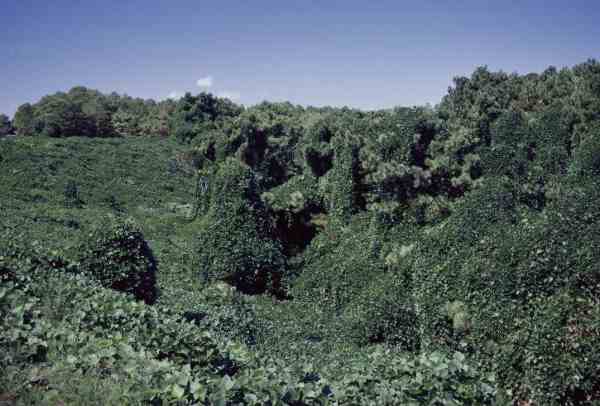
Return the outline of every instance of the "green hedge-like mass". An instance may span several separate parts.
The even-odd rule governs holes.
[[[198,254],[197,263],[197,273],[204,281],[219,280],[225,281],[245,293],[254,294],[268,291],[275,292],[279,290],[285,262],[280,243],[274,237],[273,225],[266,208],[261,200],[255,175],[249,167],[238,161],[230,159],[221,164],[210,180],[210,204],[196,241]]]
[[[130,220],[121,221],[107,218],[97,226],[89,236],[89,240],[80,248],[80,271],[98,281],[104,286],[117,290],[132,294],[148,303],[154,302],[157,295],[155,283],[157,268],[156,260],[140,229]]]

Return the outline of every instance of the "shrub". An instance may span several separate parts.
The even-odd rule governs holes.
[[[359,172],[358,146],[354,145],[347,141],[337,140],[334,144],[335,158],[332,169],[325,176],[326,203],[328,207],[328,212],[331,218],[344,223],[348,221],[353,214],[357,213],[360,207],[364,207],[362,200],[360,187]]]
[[[78,185],[75,181],[71,180],[66,183],[64,190],[64,203],[67,208],[81,208],[83,202],[81,199]]]
[[[600,125],[598,128],[584,139],[581,142],[574,151],[573,158],[570,168],[570,172],[574,175],[584,178],[590,178],[600,176]]]
[[[123,221],[107,218],[91,233],[88,241],[82,246],[80,256],[81,272],[98,281],[104,286],[132,294],[148,303],[153,303],[157,295],[155,283],[155,276],[157,269],[157,263],[151,250],[144,238],[140,228],[131,220]]]
[[[593,301],[576,296],[566,290],[551,296],[534,298],[522,311],[513,313],[514,320],[500,346],[490,346],[488,355],[500,382],[506,388],[511,388],[508,392],[513,399],[519,399],[542,405],[588,405],[599,399],[599,389],[600,375],[597,366],[600,361],[598,340],[600,339],[600,313]]]
[[[508,111],[501,115],[491,128],[492,145],[482,151],[482,158],[481,163],[484,175],[492,176],[505,175],[514,179],[518,179],[526,174],[529,164],[530,159],[532,159],[529,142],[529,131],[523,113],[516,111]]]
[[[309,174],[304,174],[293,177],[289,181],[262,194],[262,198],[268,206],[274,217],[277,237],[281,243],[285,255],[289,258],[294,257],[304,251],[318,232],[317,218],[324,216],[323,199],[319,190],[319,183],[318,179]]]
[[[221,165],[210,181],[210,204],[197,238],[198,256],[198,272],[205,281],[214,280],[225,281],[244,293],[255,294],[268,291],[275,292],[279,290],[285,263],[281,245],[274,237],[275,233],[268,213],[260,198],[255,176],[251,169],[237,160],[230,158]]]
[[[577,404],[577,398],[594,397],[598,379],[595,353],[599,350],[597,338],[597,313],[589,306],[597,300],[600,285],[599,254],[593,247],[600,243],[598,224],[589,220],[598,215],[597,186],[578,184],[562,186],[559,196],[554,198],[540,215],[523,208],[511,198],[510,191],[491,184],[469,195],[448,220],[431,233],[415,253],[414,287],[423,343],[426,348],[459,349],[470,352],[499,377],[500,384],[511,400],[533,402],[537,404]]]
[[[375,280],[362,290],[346,309],[342,317],[342,324],[346,337],[361,346],[372,344],[383,343],[395,346],[405,351],[416,351],[419,347],[418,321],[412,301],[412,290],[409,282],[400,275],[391,272],[383,275],[374,275]]]
[[[347,226],[336,222],[328,223],[324,230],[314,238],[302,257],[304,264],[303,271],[294,283],[291,291],[294,298],[313,303],[319,303],[322,308],[340,315],[343,311],[372,280],[379,277],[383,272],[384,265],[380,257],[380,251],[383,238],[378,232],[378,225],[374,216],[364,213],[353,218]]]

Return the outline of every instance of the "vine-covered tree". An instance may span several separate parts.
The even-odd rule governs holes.
[[[5,136],[13,133],[13,129],[12,124],[9,118],[9,117],[4,114],[0,114],[0,136]]]
[[[14,126],[16,130],[17,135],[24,136],[32,136],[36,134],[37,128],[34,110],[33,106],[29,103],[25,103],[18,108],[16,113],[14,117]]]

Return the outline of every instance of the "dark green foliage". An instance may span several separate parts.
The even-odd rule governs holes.
[[[143,138],[72,138],[16,137],[3,140],[0,146],[0,196],[0,241],[6,234],[6,227],[23,233],[23,241],[38,241],[45,249],[63,252],[68,259],[76,260],[79,256],[76,248],[88,240],[88,236],[97,225],[99,219],[109,215],[120,215],[124,212],[142,227],[145,239],[152,244],[152,249],[159,263],[163,262],[166,272],[156,274],[161,291],[170,286],[189,286],[188,281],[181,276],[190,273],[193,235],[197,233],[183,219],[189,215],[193,197],[195,176],[186,176],[181,170],[175,177],[168,174],[168,161],[188,151],[173,140]],[[82,199],[86,203],[80,208],[66,208],[64,202],[64,188],[69,181],[76,182]]]
[[[264,160],[266,151],[268,144],[267,135],[263,129],[257,127],[255,115],[248,118],[244,118],[240,124],[240,136],[245,142],[241,145],[240,156],[242,162],[255,169]]]
[[[130,404],[182,398],[189,381],[196,381],[186,396],[204,397],[209,395],[205,392],[195,392],[199,389],[198,380],[208,378],[219,381],[224,374],[235,371],[239,364],[232,355],[238,347],[221,346],[208,332],[199,330],[192,324],[179,319],[167,309],[161,309],[134,302],[119,294],[102,288],[96,284],[76,277],[51,273],[41,266],[24,273],[18,273],[18,283],[3,284],[0,288],[0,309],[2,329],[11,333],[0,337],[1,356],[0,391],[13,390],[26,404],[51,403],[70,399],[77,404],[88,403],[91,397],[101,403],[105,402]],[[107,390],[99,395],[85,391],[86,385],[99,385]],[[112,392],[113,385],[119,385],[120,391]],[[110,385],[102,384],[108,378],[112,381]],[[9,309],[10,303],[17,306]]]
[[[81,199],[80,194],[79,187],[75,181],[71,180],[66,183],[64,190],[64,198],[65,206],[69,208],[78,208],[82,206],[83,202]]]
[[[339,221],[346,222],[350,220],[351,216],[364,206],[362,203],[361,188],[359,176],[359,147],[349,142],[340,140],[334,148],[335,154],[335,163],[325,179],[326,185],[325,199],[328,212],[331,218]]]
[[[596,126],[600,116],[600,102],[597,97],[600,91],[600,62],[591,58],[587,62],[574,66],[571,71],[571,87],[574,87],[573,95],[574,113],[576,120],[573,130],[573,139],[575,143],[586,136]]]
[[[332,162],[333,154],[329,149],[321,150],[317,149],[311,146],[307,146],[304,152],[306,162],[311,171],[313,176],[319,177],[324,175],[332,168]]]
[[[383,255],[389,250],[383,246],[388,243],[384,229],[373,216],[355,216],[347,226],[336,222],[327,225],[321,234],[317,235],[302,256],[303,264],[302,272],[293,283],[292,296],[301,302],[318,304],[320,311],[325,314],[331,324],[339,323],[336,334],[346,340],[360,346],[378,343],[385,343],[399,346],[405,350],[413,350],[419,347],[416,316],[411,302],[412,288],[410,281],[402,272],[390,269]]]
[[[457,78],[438,107],[398,108],[369,112],[346,108],[318,108],[266,102],[246,108],[205,93],[159,103],[76,88],[19,108],[14,124],[20,135],[41,135],[36,139],[21,137],[0,141],[0,304],[4,325],[15,334],[0,337],[9,379],[0,379],[1,392],[30,373],[40,360],[51,365],[53,391],[21,390],[24,403],[94,402],[97,398],[86,387],[105,388],[108,398],[136,402],[219,404],[469,404],[590,405],[599,400],[600,274],[599,100],[600,70],[595,60],[574,67],[521,76],[479,68],[469,78]],[[97,219],[126,212],[142,225],[147,243],[137,226],[117,220],[98,227]],[[105,287],[121,289],[155,304],[151,307],[131,301]],[[173,140],[132,140],[131,136],[173,134]],[[133,353],[120,341],[129,327]],[[89,138],[62,140],[47,138],[79,134]],[[62,340],[62,328],[74,333],[77,340]],[[88,139],[100,135],[122,135],[128,139]],[[155,274],[157,263],[147,244],[151,244],[162,270]],[[76,302],[86,315],[64,306]],[[86,279],[99,279],[104,288]]]
[[[14,397],[27,404],[45,404],[58,402],[139,404],[145,403],[242,404],[254,405],[271,404],[295,405],[338,404],[365,404],[370,403],[390,405],[407,403],[428,404],[441,397],[457,404],[474,405],[493,404],[495,393],[491,379],[472,368],[461,353],[447,356],[436,352],[412,358],[379,348],[350,358],[340,359],[326,367],[298,366],[259,353],[251,354],[241,345],[220,343],[209,332],[201,330],[193,323],[175,319],[168,309],[145,306],[84,280],[59,274],[44,276],[44,268],[39,268],[34,275],[19,274],[20,285],[12,284],[0,286],[0,326],[7,334],[0,335],[0,391],[10,390]]]
[[[33,107],[28,103],[27,103],[20,106],[15,114],[13,124],[16,130],[17,135],[24,136],[34,136],[37,130]]]
[[[530,135],[530,130],[525,116],[523,112],[514,110],[509,110],[502,114],[491,127],[491,147],[482,150],[481,155],[481,167],[483,175],[492,176],[504,175],[514,180],[522,181],[526,176],[532,163],[536,156],[534,141]]]
[[[285,255],[290,258],[299,254],[308,246],[319,230],[325,225],[319,222],[324,220],[325,214],[324,200],[320,191],[318,179],[310,174],[295,176],[284,184],[272,189],[261,196],[273,214],[275,222],[275,231],[278,239],[281,243]],[[291,276],[290,271],[287,276]]]
[[[254,294],[268,291],[275,292],[279,290],[285,261],[278,241],[274,239],[271,221],[259,195],[258,185],[253,171],[245,165],[230,158],[222,164],[210,180],[210,205],[197,239],[198,255],[198,273],[205,281],[217,279],[225,281],[245,293]]]
[[[383,263],[377,263],[379,252],[373,249],[377,244],[378,236],[375,232],[368,217],[364,215],[355,219],[345,228],[342,224],[335,222],[328,224],[325,228],[311,243],[306,251],[302,254],[304,265],[302,273],[294,283],[292,291],[292,296],[297,299],[312,302],[319,302],[322,307],[339,314],[378,272],[383,272]]]
[[[572,123],[568,114],[565,114],[560,106],[551,106],[532,121],[529,139],[529,144],[533,149],[532,153],[534,157],[535,162],[539,163],[545,175],[548,176],[555,174],[564,174],[572,148]]]
[[[112,115],[111,120],[111,124],[114,128],[114,132],[121,137],[134,136],[140,135],[140,129],[138,123],[138,118],[135,114],[124,109],[119,109]]]
[[[171,132],[180,140],[184,142],[189,142],[200,134],[213,129],[218,128],[223,125],[224,121],[231,119],[237,116],[241,113],[241,108],[226,99],[218,98],[208,93],[202,92],[197,97],[187,93],[178,101],[169,118]]]
[[[342,317],[342,325],[348,338],[361,346],[378,343],[384,343],[395,346],[405,351],[415,351],[419,349],[418,320],[410,295],[412,288],[409,280],[401,275],[391,272],[377,277],[357,295],[355,300],[346,308]]]
[[[296,161],[297,150],[296,145],[303,134],[297,123],[289,123],[287,117],[267,117],[260,115],[261,111],[245,112],[234,119],[223,121],[223,128],[211,130],[194,140],[194,149],[200,153],[208,162],[221,162],[230,157],[235,157],[249,166],[255,171],[261,188],[270,188],[280,185],[299,172],[301,163]]]
[[[181,308],[184,319],[196,323],[200,328],[208,329],[223,338],[241,342],[249,346],[255,346],[258,333],[258,317],[256,313],[254,297],[240,293],[234,287],[221,282],[210,285],[200,291],[188,292],[184,293],[185,301],[181,301]]]
[[[158,103],[151,100],[134,99],[127,96],[120,96],[115,93],[108,95],[83,87],[76,87],[65,93],[61,92],[44,97],[38,102],[32,105],[28,103],[19,107],[14,119],[14,125],[18,135],[40,135],[52,137],[68,137],[72,136],[95,137],[130,136],[148,135],[165,137],[169,134],[169,118],[173,113],[175,106],[173,101],[165,101]]]
[[[527,314],[519,314],[501,347],[491,347],[490,351],[498,351],[492,356],[499,380],[506,387],[514,388],[513,397],[534,400],[538,404],[551,404],[570,405],[591,404],[598,396],[598,375],[597,365],[600,360],[597,353],[597,341],[600,334],[599,324],[600,318],[596,305],[587,299],[573,297],[571,293],[562,292],[552,296],[533,299],[527,309]]]
[[[81,87],[72,88],[68,93],[60,93],[50,96],[46,96],[32,107],[36,128],[37,135],[42,135],[52,137],[77,136],[111,136],[113,131],[111,127],[107,124],[109,111],[104,100],[104,96],[97,92]]]
[[[355,188],[356,203],[372,210],[391,216],[399,221],[404,217],[413,217],[417,222],[430,221],[434,218],[425,219],[418,211],[427,212],[431,207],[431,198],[449,194],[447,189],[449,181],[430,169],[431,163],[428,159],[428,149],[440,130],[432,111],[422,108],[397,108],[386,116],[373,119],[377,123],[381,123],[381,130],[366,137],[355,137],[359,140],[359,169],[356,177]]]
[[[80,249],[81,272],[98,281],[106,287],[132,294],[148,303],[154,303],[157,294],[155,284],[157,265],[153,253],[145,240],[139,227],[129,220],[122,221],[107,219],[100,224],[89,237],[89,242]]]
[[[125,208],[124,210],[122,203],[114,196],[116,195],[111,195],[107,198],[107,202],[110,208],[115,212],[120,214],[121,213],[125,212]]]
[[[423,327],[423,338],[432,346],[469,349],[497,372],[501,385],[514,391],[512,396],[519,399],[532,399],[541,404],[573,404],[575,394],[590,396],[597,378],[595,355],[576,356],[576,351],[593,351],[590,346],[590,334],[595,335],[595,314],[585,310],[597,295],[599,254],[593,247],[600,243],[598,225],[590,220],[598,210],[595,187],[589,184],[583,191],[579,186],[564,186],[557,201],[551,202],[543,218],[526,213],[520,214],[509,192],[481,190],[482,194],[469,195],[466,201],[469,206],[461,207],[462,216],[454,215],[421,251],[414,280],[417,302]],[[489,197],[504,195],[503,199],[490,201]],[[574,350],[565,351],[565,346]]]
[[[600,175],[600,126],[593,129],[580,143],[575,149],[573,153],[573,159],[570,170],[575,176],[592,179]]]
[[[13,127],[9,117],[3,114],[0,114],[0,137],[2,137],[13,133]]]
[[[307,130],[307,137],[309,144],[305,146],[303,152],[305,161],[313,176],[320,177],[326,174],[331,169],[333,161],[333,152],[329,144],[334,134],[333,135],[334,130],[328,127],[332,124],[328,124],[326,120],[320,120]]]

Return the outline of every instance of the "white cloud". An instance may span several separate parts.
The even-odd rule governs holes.
[[[239,101],[241,97],[241,95],[239,92],[231,91],[222,91],[217,94],[218,97],[230,99],[232,101]]]
[[[196,83],[198,87],[205,88],[209,88],[211,87],[213,83],[213,79],[212,76],[208,76],[198,79]]]
[[[180,98],[181,98],[181,96],[178,92],[174,91],[170,93],[169,94],[167,97],[168,99],[172,99],[176,100]]]

